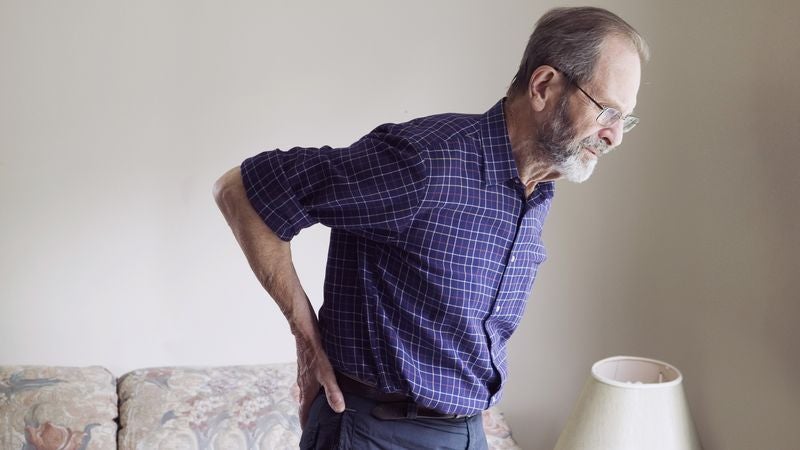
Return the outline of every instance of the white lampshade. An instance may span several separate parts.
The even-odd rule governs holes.
[[[682,375],[675,367],[660,361],[636,357],[618,356],[599,361],[593,365],[590,376],[570,418],[554,450],[702,450],[692,419],[682,386]]]

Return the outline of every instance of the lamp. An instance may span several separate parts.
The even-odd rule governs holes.
[[[600,360],[592,366],[591,373],[573,412],[556,445],[555,450],[702,450],[689,410],[682,386],[682,375],[675,367],[660,361],[638,357],[618,356]]]

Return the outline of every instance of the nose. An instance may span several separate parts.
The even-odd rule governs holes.
[[[613,148],[621,145],[623,138],[623,120],[619,120],[609,127],[602,128],[598,133],[598,137],[610,147],[608,148]]]

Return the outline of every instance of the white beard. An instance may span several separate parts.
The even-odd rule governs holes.
[[[557,170],[569,181],[576,183],[581,183],[587,180],[591,175],[597,163],[597,159],[595,158],[583,159],[584,154],[579,153],[579,154],[572,155],[564,162],[557,164]]]
[[[597,163],[597,158],[586,154],[584,147],[592,148],[599,154],[606,154],[610,149],[603,141],[596,136],[590,136],[581,140],[577,139],[573,124],[568,114],[568,106],[566,95],[560,101],[550,122],[540,127],[538,135],[538,144],[550,160],[556,170],[566,179],[572,182],[581,183],[587,180],[591,175]]]
[[[599,139],[592,137],[584,138],[577,146],[572,146],[566,160],[554,164],[558,171],[569,181],[577,183],[581,183],[587,180],[591,175],[598,161],[597,157],[587,155],[583,147],[589,147],[594,149],[601,154],[605,154],[610,150],[608,146]]]

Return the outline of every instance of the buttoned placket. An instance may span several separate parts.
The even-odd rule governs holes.
[[[529,198],[525,198],[525,188],[519,179],[515,178],[512,183],[514,188],[520,196],[520,210],[517,228],[497,294],[487,319],[487,322],[503,310],[502,304],[508,301],[517,300],[517,298],[506,298],[512,293],[519,291],[521,287],[515,284],[520,280],[524,280],[530,269],[526,263],[525,254],[530,253],[534,241],[533,236],[537,231],[535,209],[544,199],[535,191]],[[493,365],[497,371],[494,343],[489,335],[490,349],[490,355]],[[489,406],[495,405],[499,399],[500,388],[490,397]],[[524,295],[528,295],[527,285],[526,287]]]

